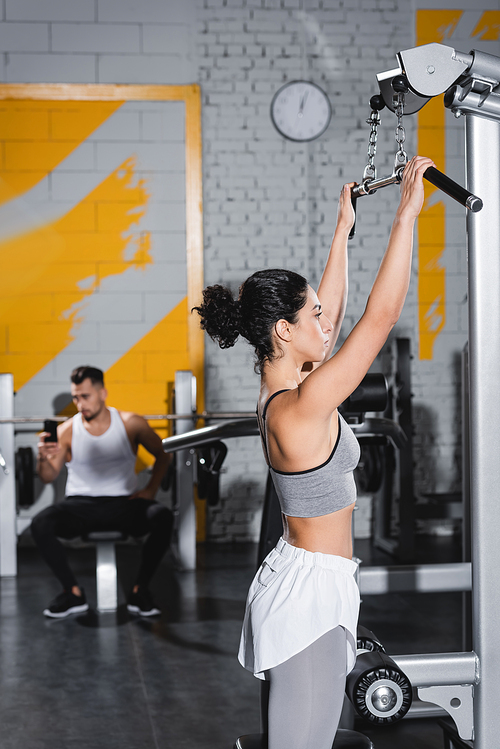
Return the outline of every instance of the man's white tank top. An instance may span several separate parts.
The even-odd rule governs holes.
[[[117,410],[109,406],[111,421],[109,428],[102,435],[96,436],[90,434],[83,426],[81,414],[74,415],[72,424],[71,461],[66,463],[68,474],[65,492],[66,496],[124,496],[132,494],[137,489],[137,481],[135,470],[136,457],[133,451],[122,420]]]

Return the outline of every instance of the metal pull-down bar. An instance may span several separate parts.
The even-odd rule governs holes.
[[[477,212],[481,210],[483,206],[483,201],[434,167],[429,167],[423,175],[425,179],[457,201],[459,203],[473,212]],[[366,181],[352,189],[352,197],[356,199],[360,197],[372,194],[378,189],[391,185],[400,183],[403,177],[404,167],[399,167],[393,174],[388,176]]]

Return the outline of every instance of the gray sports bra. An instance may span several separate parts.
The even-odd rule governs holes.
[[[336,443],[329,457],[324,463],[317,467],[297,472],[284,472],[273,469],[270,463],[267,445],[265,422],[266,411],[270,402],[286,389],[275,392],[267,401],[262,412],[262,419],[258,419],[259,426],[267,461],[283,514],[294,517],[316,517],[326,515],[352,505],[356,499],[356,489],[353,472],[360,458],[360,448],[356,438],[346,422],[339,413],[339,428]]]

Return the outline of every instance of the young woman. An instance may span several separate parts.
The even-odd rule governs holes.
[[[269,749],[331,749],[342,707],[346,676],[355,662],[359,594],[354,578],[356,566],[352,560],[351,517],[356,497],[353,471],[359,459],[359,444],[336,409],[362,381],[400,315],[409,285],[414,223],[423,205],[422,173],[434,162],[417,155],[407,165],[401,187],[401,197],[388,244],[363,315],[336,354],[330,357],[344,316],[347,296],[347,239],[354,220],[350,197],[351,185],[344,185],[339,202],[337,227],[317,295],[302,276],[288,270],[265,270],[254,273],[242,284],[237,301],[223,286],[207,287],[199,311],[202,326],[222,348],[231,347],[240,334],[254,346],[261,379],[258,414],[264,452],[281,505],[284,529],[282,538],[263,563],[250,587],[238,660],[257,676],[270,682],[269,711]]]

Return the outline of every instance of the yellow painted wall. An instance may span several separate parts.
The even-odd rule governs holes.
[[[26,192],[39,182],[78,146],[122,105],[122,101],[87,101],[70,102],[3,100],[0,104],[0,131],[1,135],[0,148],[0,205]]]
[[[418,221],[418,261],[419,265],[418,288],[419,330],[419,359],[433,359],[435,341],[446,324],[446,272],[441,262],[446,243],[446,216],[444,203],[436,198],[437,188],[425,181],[425,203]],[[435,97],[423,107],[418,114],[417,152],[433,159],[438,169],[446,173],[446,151],[445,110],[441,97]],[[460,10],[419,10],[416,14],[416,46],[435,42],[446,43],[464,12]]]
[[[0,319],[3,331],[3,347],[0,353],[0,371],[13,372],[16,391],[23,386],[71,342],[71,330],[81,317],[77,305],[98,289],[101,281],[108,276],[122,273],[132,265],[140,268],[151,262],[148,252],[147,236],[139,243],[132,260],[125,260],[124,251],[128,243],[126,235],[136,223],[149,198],[143,182],[134,180],[134,160],[130,159],[102,181],[100,185],[58,221],[0,243],[0,258],[2,269],[0,276]]]
[[[473,37],[477,36],[482,41],[498,41],[500,38],[500,10],[488,10],[483,13],[472,33]]]
[[[186,346],[187,334],[187,298],[185,298],[145,336],[119,359],[105,374],[106,384],[109,394],[109,402],[125,409],[132,396],[136,404],[135,411],[142,414],[163,414],[168,412],[168,383],[174,381],[175,371],[190,368],[189,354]],[[167,426],[164,421],[159,424],[151,423],[162,436],[166,436]],[[141,453],[144,463],[151,462]]]

